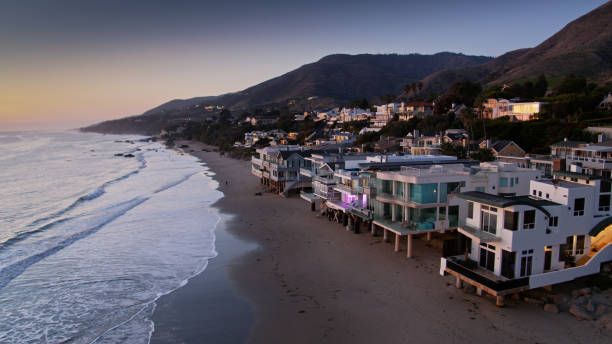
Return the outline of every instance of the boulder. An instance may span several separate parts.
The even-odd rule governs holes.
[[[589,299],[585,307],[585,308],[587,311],[592,313],[595,312],[595,305],[591,298]]]
[[[555,314],[559,313],[559,310],[557,306],[553,304],[545,304],[544,307],[544,311]]]
[[[593,319],[581,306],[574,303],[570,306],[569,313],[571,314],[575,317],[580,320],[593,320]]]
[[[581,289],[580,288],[579,293],[582,295],[588,298],[589,297],[590,297],[592,290],[591,292],[591,288],[587,288],[589,287]]]
[[[567,304],[569,301],[569,297],[568,297],[564,294],[557,294],[553,296],[553,303],[558,306]]]

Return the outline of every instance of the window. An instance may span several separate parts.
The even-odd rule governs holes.
[[[474,207],[474,203],[472,202],[468,202],[468,212],[467,217],[471,219],[472,217],[473,219]]]
[[[508,185],[508,178],[502,177],[504,178],[499,178],[499,186],[502,187],[507,187]]]
[[[438,183],[432,183],[430,184],[411,184],[410,191],[410,199],[417,203],[423,204],[432,203],[438,203]]]
[[[513,187],[514,185],[514,179],[512,178],[510,178],[510,187]]]
[[[584,254],[585,236],[586,235],[579,235],[577,236],[576,237],[576,242],[575,253],[576,255],[580,255]]]
[[[548,193],[546,193],[546,198],[549,199],[550,197]]]
[[[583,198],[576,198],[574,202],[574,216],[582,216],[584,215],[584,211],[585,199]]]
[[[538,197],[542,197],[542,191],[538,191]]]
[[[532,193],[535,197],[536,195],[536,190],[533,190]]]
[[[439,217],[438,215],[439,220],[445,220],[446,218],[446,207],[439,207]]]
[[[517,212],[505,211],[504,214],[504,228],[509,230],[516,231],[518,228],[518,217],[519,213]]]
[[[610,195],[600,195],[599,200],[599,211],[609,211],[610,209]]]
[[[529,250],[526,250],[522,251],[521,264],[520,276],[522,277],[531,275],[533,258],[533,249]]]
[[[611,183],[608,181],[602,180],[600,186],[600,192],[606,192],[606,193],[611,191]]]
[[[533,229],[535,226],[535,210],[529,210],[524,212],[524,220],[523,229]]]
[[[494,271],[495,263],[495,247],[492,245],[484,244],[480,244],[480,266],[488,270],[493,271]]]
[[[517,177],[515,177],[515,185],[518,185],[519,183],[519,178]]]
[[[486,232],[490,233],[494,235],[496,234],[497,224],[497,208],[490,208],[482,205],[481,216],[481,229]]]
[[[558,216],[551,216],[553,217],[549,217],[549,226],[552,227],[557,227],[558,225]]]
[[[485,192],[485,188],[483,187],[477,187],[476,186],[475,191],[480,192]]]

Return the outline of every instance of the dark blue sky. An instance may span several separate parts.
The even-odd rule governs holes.
[[[606,2],[601,0],[473,1],[320,1],[232,0],[218,1],[94,1],[58,0],[54,1],[0,0],[0,94],[6,93],[0,101],[0,122],[16,122],[41,118],[73,119],[78,118],[96,119],[139,113],[168,99],[219,94],[242,89],[333,53],[431,53],[446,51],[493,56],[515,49],[535,46],[570,22]],[[31,95],[45,93],[36,104],[32,104]]]

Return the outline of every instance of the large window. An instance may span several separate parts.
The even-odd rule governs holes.
[[[583,235],[580,235],[576,236],[576,242],[575,253],[576,255],[580,255],[584,254],[585,238],[585,236]]]
[[[474,203],[472,202],[468,202],[468,212],[467,217],[471,219],[473,218],[474,210]]]
[[[481,205],[481,229],[484,231],[495,235],[497,231],[496,232],[497,226],[497,208]]]
[[[392,181],[388,180],[382,180],[382,192],[385,193],[391,194],[392,192]]]
[[[438,202],[438,183],[432,183],[430,184],[411,184],[410,191],[410,196],[411,200],[417,203],[423,204],[434,203]]]
[[[404,193],[404,183],[403,183],[399,181],[396,181],[394,182],[395,186],[395,195],[402,197],[403,197]]]
[[[508,185],[508,178],[504,177],[500,177],[502,178],[499,178],[499,186],[502,187],[507,187]]]
[[[522,251],[521,264],[520,276],[522,277],[531,275],[532,270],[533,254],[533,249],[529,250],[526,250]]]
[[[529,210],[524,212],[524,220],[523,229],[533,229],[535,226],[535,210]]]
[[[480,263],[479,261],[480,266],[488,270],[493,271],[494,271],[495,263],[495,247],[492,245],[481,243],[480,246]]]
[[[518,228],[518,223],[519,213],[517,212],[505,211],[504,214],[504,228],[509,230],[516,231]]]
[[[583,216],[584,214],[585,199],[583,198],[576,198],[574,202],[574,216]]]

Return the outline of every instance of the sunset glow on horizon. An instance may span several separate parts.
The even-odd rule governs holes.
[[[120,1],[10,1],[1,1],[0,22],[0,44],[3,48],[0,63],[0,131],[8,130],[57,127],[68,128],[138,114],[172,99],[215,95],[238,91],[282,74],[333,53],[430,53],[449,51],[473,55],[497,56],[513,49],[535,46],[573,20],[605,2],[601,0],[524,2],[515,3],[512,7],[477,0],[450,5],[443,1],[332,2],[316,1],[283,2],[267,0],[256,3],[242,0],[231,3],[215,1],[153,1],[124,3]],[[513,25],[516,15],[533,25]]]

